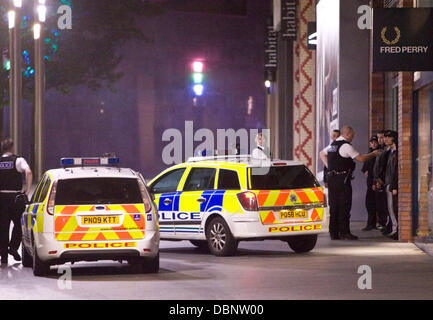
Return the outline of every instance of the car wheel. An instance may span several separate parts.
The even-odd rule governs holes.
[[[38,256],[35,244],[33,246],[34,253],[33,256],[33,274],[36,276],[45,276],[49,274],[50,269],[50,265],[47,263],[41,260],[40,259]]]
[[[33,265],[33,260],[31,255],[30,255],[25,247],[24,243],[21,244],[21,249],[22,263],[23,267],[32,267]]]
[[[310,251],[315,247],[317,240],[317,234],[313,234],[315,235],[305,235],[291,236],[287,238],[288,245],[289,245],[291,249],[297,253],[304,253]]]
[[[159,251],[157,255],[157,256],[153,258],[147,258],[143,259],[142,265],[142,269],[143,273],[158,273],[159,271],[159,261],[160,263],[159,255]]]
[[[208,242],[205,240],[190,240],[191,244],[192,244],[199,249],[203,251],[209,251],[209,249]]]
[[[212,219],[206,229],[206,236],[209,248],[212,254],[219,256],[230,256],[235,254],[238,246],[238,242],[233,236],[227,224],[223,218],[219,217]]]

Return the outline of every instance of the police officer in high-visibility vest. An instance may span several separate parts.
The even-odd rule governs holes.
[[[352,174],[355,168],[355,161],[364,162],[376,156],[380,152],[376,150],[368,154],[361,154],[355,150],[351,144],[356,132],[350,126],[344,126],[341,130],[341,136],[338,138],[329,146],[320,152],[320,157],[328,169],[328,179],[330,215],[330,223],[329,227],[330,235],[332,240],[342,239],[355,240],[359,238],[350,233],[350,214],[352,203],[352,185],[351,187]]]
[[[14,144],[12,139],[8,138],[1,142],[2,155],[0,158],[0,248],[1,262],[3,265],[8,263],[8,254],[12,255],[16,261],[22,261],[18,252],[21,242],[22,234],[21,223],[21,219],[23,208],[16,200],[17,196],[23,193],[23,174],[25,174],[26,187],[25,194],[29,195],[32,182],[32,171],[24,158],[13,154]],[[9,230],[11,221],[14,225],[12,232],[11,240],[9,242]]]

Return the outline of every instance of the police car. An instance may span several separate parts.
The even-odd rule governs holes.
[[[61,158],[62,168],[49,170],[45,173],[38,185],[22,216],[22,228],[23,232],[22,253],[24,267],[33,267],[33,271],[36,276],[48,275],[51,265],[80,261],[113,260],[125,260],[136,266],[142,272],[159,272],[159,228],[157,211],[147,190],[143,177],[137,172],[130,169],[118,167],[119,158]]]
[[[316,243],[318,234],[328,232],[329,224],[329,214],[324,191],[310,171],[303,164],[293,161],[271,160],[259,163],[249,156],[215,156],[190,158],[187,162],[168,168],[149,182],[149,190],[154,194],[159,213],[161,240],[190,240],[193,245],[210,250],[214,255],[221,256],[233,255],[237,251],[238,242],[242,240],[255,240],[274,239],[288,242],[291,249],[298,253],[312,250]]]

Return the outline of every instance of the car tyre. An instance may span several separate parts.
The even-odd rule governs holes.
[[[160,260],[159,251],[157,255],[157,256],[153,258],[144,258],[141,265],[142,271],[144,273],[157,273],[159,272]]]
[[[208,242],[205,240],[190,240],[191,244],[192,244],[196,247],[202,251],[209,251],[209,249]]]
[[[313,234],[315,235],[305,235],[291,236],[287,238],[287,241],[290,248],[297,253],[303,253],[311,251],[315,246],[317,241],[317,234]]]
[[[32,267],[33,265],[33,260],[31,255],[30,255],[25,247],[24,243],[22,243],[21,248],[22,263],[23,267]]]
[[[36,247],[37,246],[33,245],[34,254],[33,255],[33,275],[41,277],[46,276],[49,274],[50,270],[50,265],[39,258],[37,252]]]
[[[234,238],[227,224],[224,219],[220,217],[216,217],[210,221],[206,229],[206,236],[208,244],[209,249],[211,253],[217,256],[231,256],[235,254],[237,250],[238,245],[238,241]]]

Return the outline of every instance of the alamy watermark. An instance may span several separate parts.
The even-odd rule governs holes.
[[[358,28],[362,30],[368,29],[372,29],[372,24],[373,26],[372,19],[372,8],[368,5],[362,5],[358,7],[357,12],[360,16],[358,19],[357,24]]]
[[[358,279],[357,283],[358,289],[363,290],[371,290],[372,288],[372,270],[370,266],[366,265],[362,265],[358,267],[357,273],[362,275]]]
[[[57,273],[61,275],[58,279],[57,284],[58,288],[61,290],[68,290],[72,289],[72,270],[70,266],[68,265],[62,265],[58,267]]]
[[[68,5],[62,5],[57,9],[57,14],[62,15],[58,18],[58,22],[57,24],[59,29],[62,30],[68,29],[68,30],[72,29],[72,8]]]
[[[185,121],[184,136],[181,130],[173,128],[167,129],[162,133],[162,141],[167,143],[162,152],[162,160],[167,165],[178,164],[188,160],[191,157],[217,156],[226,155],[237,155],[242,156],[253,155],[260,144],[263,153],[263,157],[258,156],[258,159],[266,160],[265,156],[269,149],[270,133],[270,129],[264,129],[260,131],[257,129],[241,129],[235,130],[231,128],[227,129],[216,129],[216,138],[214,131],[206,128],[201,128],[195,131],[193,121]]]

